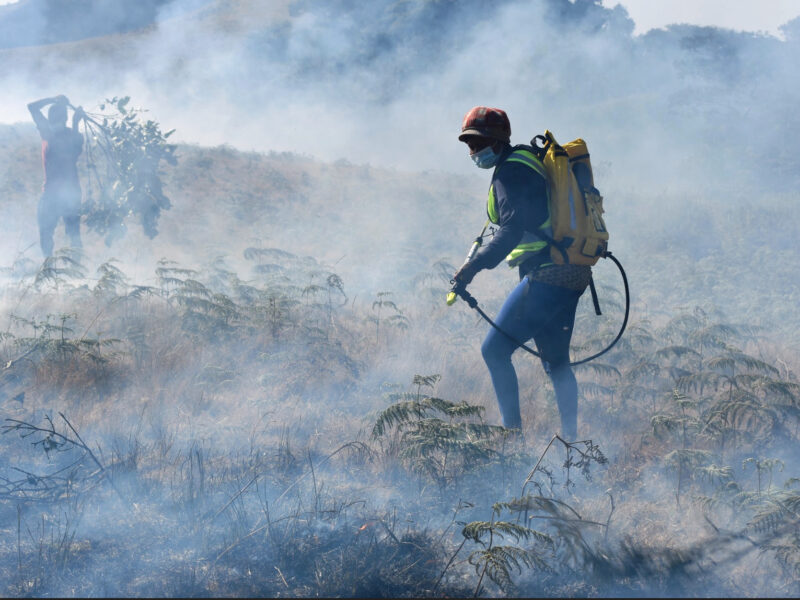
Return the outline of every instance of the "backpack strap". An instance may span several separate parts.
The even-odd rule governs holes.
[[[531,139],[530,144],[534,152],[540,160],[543,160],[549,146],[550,142],[544,135],[540,134]]]
[[[552,247],[559,251],[564,261],[564,264],[571,264],[566,249],[570,247],[574,240],[572,237],[566,237],[559,242],[552,237],[548,235],[543,231],[539,230],[534,234],[547,242],[548,246]]]
[[[532,138],[530,142],[530,148],[540,161],[543,161],[548,150],[553,141],[552,136],[547,131],[545,135],[539,134]],[[562,257],[565,264],[569,264],[570,262],[566,249],[570,247],[573,242],[573,238],[566,237],[559,243],[553,238],[542,231],[539,231],[535,234],[547,242],[549,246],[558,250]]]

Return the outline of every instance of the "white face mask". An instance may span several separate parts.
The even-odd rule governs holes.
[[[470,156],[476,166],[483,169],[487,169],[495,166],[500,155],[495,153],[492,146],[487,146],[487,147],[471,155]]]

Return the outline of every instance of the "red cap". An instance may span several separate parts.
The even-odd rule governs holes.
[[[492,138],[506,142],[510,141],[511,128],[509,120],[505,111],[495,108],[479,106],[471,109],[465,116],[462,123],[462,132],[459,136],[459,141],[465,141],[465,138],[472,135]]]

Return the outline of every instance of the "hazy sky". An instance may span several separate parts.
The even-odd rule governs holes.
[[[738,30],[751,31],[761,31],[780,36],[779,26],[800,15],[800,0],[735,0],[601,0],[604,7],[611,8],[621,3],[636,24],[635,34],[644,33],[653,28],[659,28],[672,23],[685,23],[703,26],[716,26]]]
[[[635,33],[640,34],[673,23],[686,23],[705,26],[712,25],[744,31],[761,31],[780,36],[779,26],[800,15],[800,0],[608,0],[602,0],[603,6],[611,8],[619,4],[623,5],[636,24]],[[15,3],[19,0],[0,0],[0,5]]]
[[[622,3],[643,29],[655,27],[668,23],[683,21],[699,24],[714,24],[751,30],[761,28],[769,30],[774,27],[774,23],[780,24],[800,14],[800,2],[796,0],[760,0],[756,2],[751,1],[713,0],[603,0],[602,4],[608,8]],[[0,5],[15,3],[19,0],[0,0]]]
[[[609,8],[621,3],[637,23],[637,29],[644,30],[675,22],[686,22],[702,25],[717,25],[748,30],[774,30],[777,26],[794,17],[800,15],[800,0],[763,0],[755,1],[728,0],[602,0],[602,4]],[[19,0],[0,0],[0,5],[15,3]]]

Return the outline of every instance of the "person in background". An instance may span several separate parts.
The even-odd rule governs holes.
[[[50,257],[53,252],[53,236],[59,220],[63,218],[66,232],[72,247],[81,248],[80,225],[82,194],[77,169],[77,161],[83,149],[83,137],[78,130],[78,124],[85,114],[81,107],[74,109],[71,128],[67,126],[69,100],[64,95],[54,97],[44,98],[28,104],[28,108],[42,138],[42,153],[44,172],[43,192],[39,202],[37,213],[41,248],[44,257]],[[42,114],[42,109],[49,105],[47,117]]]
[[[499,227],[490,242],[479,250],[453,277],[457,287],[465,289],[480,270],[493,268],[505,259],[509,266],[518,268],[520,282],[507,298],[495,320],[497,325],[515,339],[491,327],[482,346],[482,353],[489,370],[505,428],[521,430],[518,381],[511,357],[520,344],[533,338],[542,357],[543,365],[553,384],[561,420],[561,435],[568,440],[577,440],[578,387],[570,365],[569,349],[578,301],[591,279],[591,266],[569,264],[557,265],[552,262],[548,239],[553,240],[545,168],[531,147],[510,145],[510,122],[505,112],[497,108],[475,107],[464,118],[459,140],[467,144],[473,162],[480,168],[494,169],[489,190],[487,209],[489,220]]]

